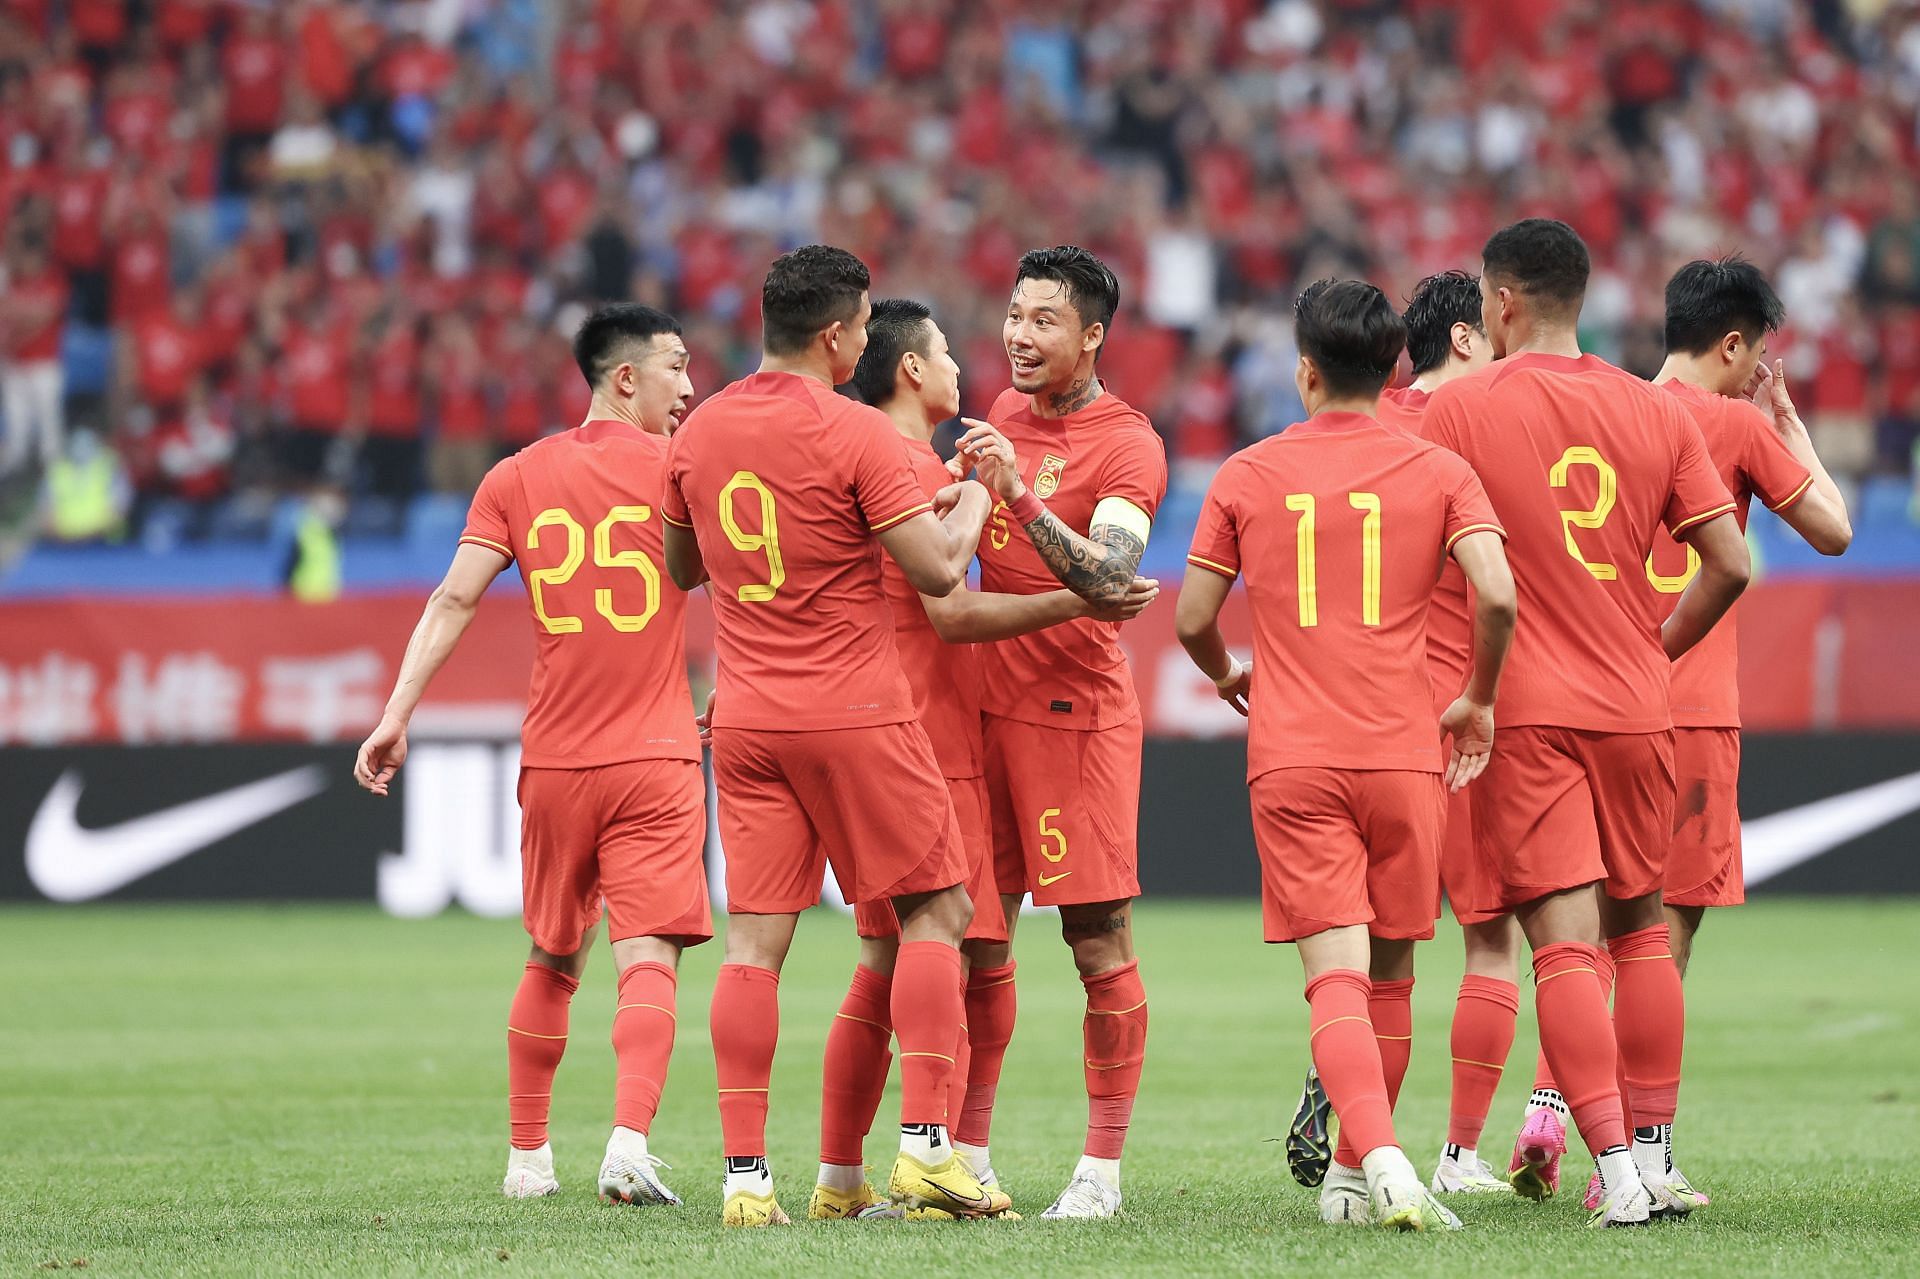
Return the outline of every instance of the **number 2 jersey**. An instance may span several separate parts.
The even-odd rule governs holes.
[[[1216,475],[1205,499],[1187,562],[1244,582],[1251,607],[1255,642],[1254,683],[1249,705],[1248,779],[1288,767],[1439,772],[1442,768],[1427,665],[1426,615],[1443,562],[1457,540],[1475,531],[1503,532],[1479,481],[1462,458],[1361,413],[1324,412],[1231,456]]]
[[[517,563],[527,594],[538,644],[522,731],[522,766],[535,768],[589,768],[642,759],[701,759],[683,651],[685,596],[662,581],[659,501],[668,449],[667,439],[622,422],[598,420],[536,442],[493,467],[475,493],[461,541],[506,554]]]
[[[1033,414],[1028,397],[1010,388],[1000,395],[987,416],[1016,449],[1025,483],[1071,531],[1087,536],[1096,507],[1107,498],[1123,499],[1152,519],[1164,497],[1168,478],[1164,447],[1146,416],[1108,392],[1066,418],[1046,419]],[[1118,641],[1120,624],[1080,617],[1036,632],[980,645],[983,710],[999,717],[1065,729],[1098,730],[1129,722],[1140,712],[1130,668]],[[1029,595],[1058,589],[1061,583],[1002,505],[997,503],[979,544],[983,591]]]
[[[1497,714],[1501,724],[1551,726],[1610,733],[1649,733],[1670,729],[1669,663],[1659,637],[1666,611],[1646,582],[1644,566],[1662,522],[1674,536],[1736,508],[1715,471],[1699,428],[1675,396],[1595,357],[1521,353],[1438,387],[1429,400],[1423,424],[1426,438],[1463,456],[1479,476],[1509,536],[1508,554],[1517,588],[1518,625],[1503,677]]]
[[[698,406],[672,438],[662,512],[670,522],[693,529],[707,570],[715,614],[718,669],[715,727],[792,732],[877,726],[915,720],[914,701],[896,651],[893,615],[882,584],[882,549],[873,536],[933,507],[913,469],[902,437],[886,414],[837,394],[819,380],[786,372],[762,372],[734,382]]]

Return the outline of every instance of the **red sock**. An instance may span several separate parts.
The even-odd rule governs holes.
[[[1462,978],[1451,1031],[1452,1082],[1451,1102],[1447,1143],[1464,1148],[1477,1148],[1515,1036],[1519,994],[1516,983],[1469,973]]]
[[[1148,1009],[1136,959],[1116,969],[1082,978],[1088,1005],[1083,1021],[1086,1085],[1089,1101],[1089,1116],[1085,1154],[1094,1158],[1117,1159],[1121,1157],[1141,1076],[1148,1025]]]
[[[1368,1010],[1381,1060],[1389,1107],[1394,1107],[1410,1061],[1412,1031],[1410,1002],[1414,979],[1371,982]],[[1347,1142],[1344,1128],[1334,1159],[1345,1167],[1359,1167],[1360,1156]]]
[[[993,1109],[1004,1058],[1013,1033],[1017,1013],[1016,964],[1011,961],[1004,966],[989,968],[974,967],[969,973],[965,996],[965,1020],[969,1030],[970,1063],[968,1068],[964,1107],[958,1118],[953,1120],[952,1140],[978,1146],[988,1146]]]
[[[779,1030],[778,974],[770,970],[742,964],[722,964],[716,981],[710,1012],[710,1032],[714,1052],[723,1138],[723,1155],[731,1157],[764,1156],[769,1083]]]
[[[1682,983],[1673,958],[1669,933],[1664,924],[1611,938],[1608,947],[1618,971],[1615,1019],[1627,1105],[1632,1123],[1651,1127],[1672,1123],[1676,1112],[1684,1043],[1684,1003]]]
[[[1582,943],[1554,943],[1535,950],[1533,964],[1542,1046],[1573,1118],[1590,1151],[1595,1154],[1626,1142],[1624,1122],[1614,1068],[1617,1050],[1592,947]]]
[[[950,1138],[953,1127],[957,1125],[964,1111],[971,1060],[971,1049],[967,1025],[963,1023],[960,1028],[956,1050],[954,1068],[950,1076],[946,1100],[946,1119]]]
[[[891,979],[866,966],[856,966],[846,997],[830,1026],[826,1042],[821,1119],[821,1163],[854,1166],[863,1164],[863,1147],[880,1102],[891,1060],[892,1017],[890,1007]]]
[[[617,1005],[611,1033],[617,1065],[614,1125],[647,1134],[658,1108],[673,1048],[676,1025],[677,976],[671,965],[648,961],[628,968],[619,976]]]
[[[1342,1146],[1355,1156],[1353,1167],[1372,1150],[1396,1144],[1380,1049],[1368,1013],[1371,984],[1364,972],[1338,968],[1323,974],[1307,984],[1306,997],[1310,1007],[1310,1048],[1315,1066],[1340,1124]]]
[[[547,1142],[553,1077],[566,1048],[570,999],[578,987],[578,980],[539,963],[527,963],[510,1009],[507,1040],[510,1136],[510,1144],[517,1149],[536,1149]]]
[[[904,942],[899,949],[892,990],[891,1005],[901,1064],[901,1124],[945,1124],[948,1088],[955,1065],[954,1051],[964,1014],[964,981],[960,951],[939,941]]]
[[[1619,1040],[1618,1001],[1616,995],[1616,967],[1614,959],[1605,946],[1592,948],[1596,972],[1600,979],[1604,994],[1613,1013],[1617,1045]],[[1634,1127],[1633,1110],[1624,1070],[1624,1054],[1616,1056],[1616,1086],[1622,1100],[1624,1126],[1630,1135]]]

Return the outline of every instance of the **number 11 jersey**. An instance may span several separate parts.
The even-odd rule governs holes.
[[[715,727],[791,732],[867,727],[915,720],[914,699],[898,659],[892,614],[882,585],[881,549],[873,535],[932,509],[898,431],[883,412],[838,395],[819,380],[783,372],[761,372],[735,382],[698,406],[676,433],[669,450],[663,514],[671,522],[694,530],[706,566],[715,613],[718,669]]]
[[[1298,767],[1439,772],[1443,768],[1427,667],[1426,618],[1443,560],[1460,538],[1477,531],[1502,532],[1478,480],[1462,458],[1358,412],[1324,412],[1229,457],[1208,490],[1188,559],[1191,565],[1246,582],[1255,639],[1254,682],[1249,704],[1248,780],[1275,769]]]
[[[493,467],[475,493],[461,541],[505,554],[518,564],[531,608],[537,646],[522,734],[522,766],[530,768],[590,768],[645,759],[700,760],[684,651],[685,596],[663,581],[659,503],[668,440],[623,422],[599,420],[536,442]]]

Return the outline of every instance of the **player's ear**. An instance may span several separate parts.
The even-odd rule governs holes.
[[[913,387],[918,388],[925,382],[925,371],[917,353],[909,351],[902,355],[902,368],[909,382]]]
[[[1083,330],[1082,347],[1083,353],[1097,350],[1104,344],[1104,323],[1096,322]]]
[[[1730,363],[1737,361],[1741,355],[1744,344],[1744,336],[1737,330],[1728,332],[1724,337],[1720,346],[1723,361]]]
[[[1474,329],[1472,325],[1464,321],[1456,321],[1451,327],[1450,334],[1452,349],[1463,359],[1470,359],[1472,355],[1472,340]]]

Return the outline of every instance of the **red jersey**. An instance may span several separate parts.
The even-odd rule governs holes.
[[[1255,687],[1249,701],[1248,779],[1289,766],[1437,772],[1442,768],[1425,659],[1427,610],[1441,566],[1457,539],[1476,531],[1503,533],[1478,478],[1462,458],[1361,413],[1324,412],[1231,456],[1209,486],[1188,563],[1245,581],[1255,634]]]
[[[715,726],[789,732],[900,724],[915,717],[913,695],[899,662],[874,534],[932,508],[896,429],[884,413],[836,394],[817,379],[784,372],[761,372],[732,383],[698,406],[672,438],[662,516],[695,532],[707,570],[715,614],[718,678]]]
[[[1686,406],[1697,422],[1717,472],[1736,502],[1738,521],[1745,530],[1751,498],[1757,493],[1770,510],[1780,511],[1802,498],[1814,482],[1811,474],[1784,444],[1765,413],[1749,402],[1718,395],[1676,379],[1660,384]],[[1737,604],[1699,643],[1672,666],[1670,696],[1674,726],[1735,728],[1739,725]],[[1699,568],[1698,553],[1660,532],[1646,564],[1646,577],[1658,596],[1659,614],[1663,621]]]
[[[1463,692],[1472,663],[1473,618],[1470,591],[1462,568],[1450,557],[1445,560],[1430,603],[1427,620],[1427,663],[1436,705],[1448,705]],[[1432,394],[1409,386],[1384,390],[1378,403],[1378,420],[1424,440],[1425,411]]]
[[[1033,414],[1028,396],[1009,388],[997,398],[987,418],[1009,439],[1022,463],[1026,485],[1074,532],[1087,536],[1096,506],[1107,497],[1123,498],[1153,517],[1165,494],[1168,475],[1164,446],[1146,416],[1108,392],[1065,418],[1047,419]],[[1080,618],[1030,634],[981,645],[982,702],[985,713],[1031,723],[1081,730],[1109,728],[1137,717],[1139,710],[1132,674],[1118,640],[1119,624]],[[1002,505],[997,503],[979,546],[984,591],[1029,595],[1059,588],[1061,584]]]
[[[136,325],[132,335],[136,352],[140,390],[150,404],[169,405],[183,400],[201,365],[200,333],[188,330],[172,312],[163,310],[150,315]]]
[[[284,347],[283,366],[291,404],[291,418],[294,425],[303,430],[338,431],[345,426],[349,410],[348,366],[349,359],[344,340],[324,331],[297,329],[289,331]]]
[[[15,310],[4,329],[7,359],[20,364],[59,360],[68,302],[69,289],[65,275],[59,271],[45,270],[33,276],[15,279],[9,283],[8,290]],[[30,329],[18,318],[29,310],[45,310],[45,321]]]
[[[662,489],[668,441],[622,422],[600,420],[537,442],[494,466],[477,489],[461,541],[497,551],[516,560],[529,596],[537,647],[522,735],[522,765],[539,768],[590,768],[637,759],[700,759],[684,650],[685,595],[663,584],[661,526],[648,499]]]
[[[1647,733],[1670,729],[1669,662],[1660,643],[1661,606],[1642,581],[1643,566],[1662,522],[1675,534],[1736,508],[1716,474],[1699,429],[1676,398],[1595,357],[1522,353],[1440,387],[1429,400],[1427,438],[1462,455],[1478,474],[1510,537],[1508,553],[1517,585],[1519,622],[1503,678],[1500,717],[1505,726],[1539,725],[1615,733]]]
[[[894,636],[900,661],[911,688],[919,720],[931,740],[945,778],[972,778],[984,775],[978,664],[975,644],[948,644],[933,628],[919,594],[890,556],[881,556],[885,587],[893,618]],[[943,462],[927,442],[905,441],[915,473],[927,495],[934,494],[952,481]]]

